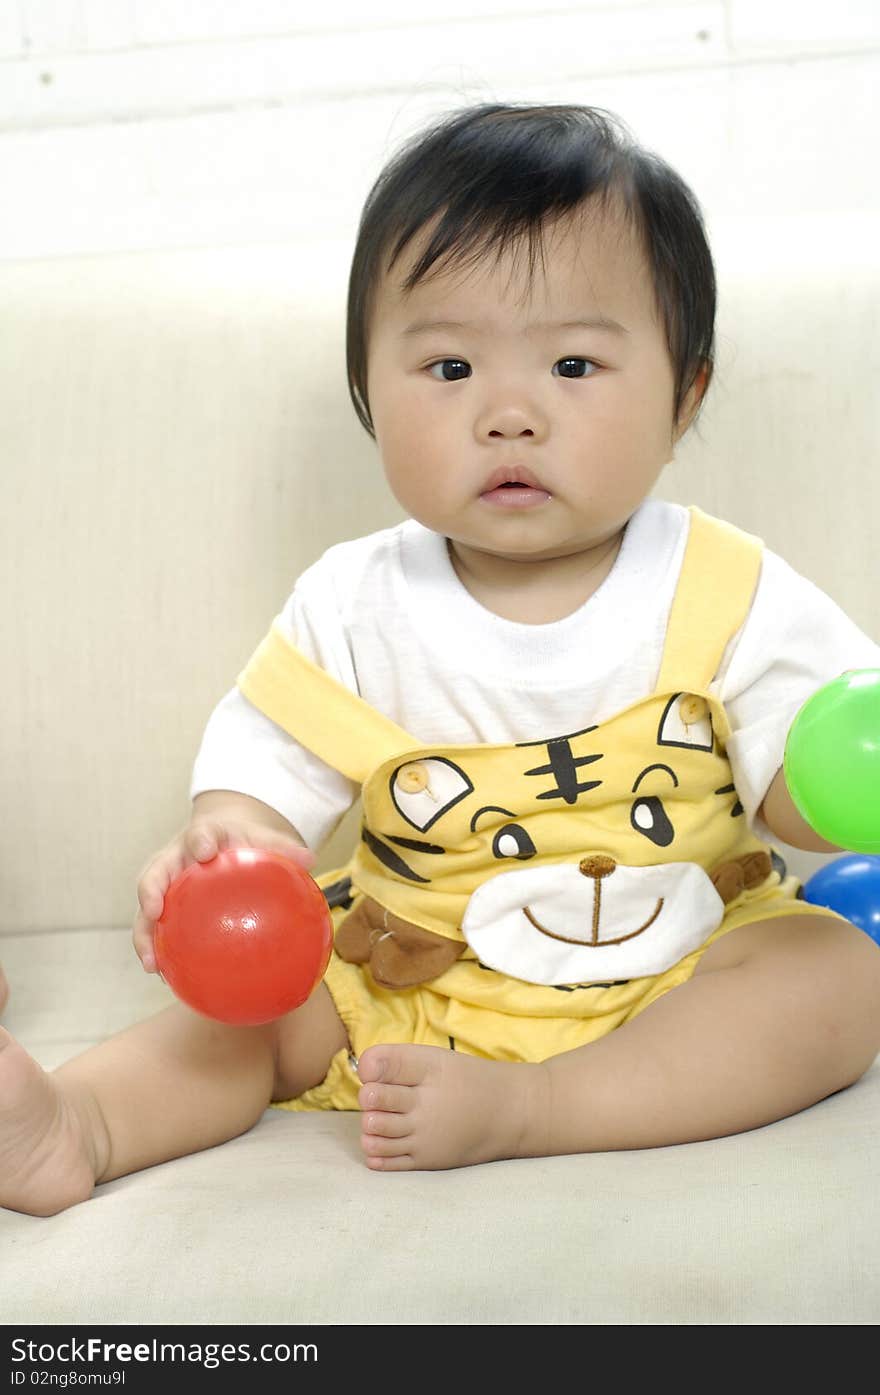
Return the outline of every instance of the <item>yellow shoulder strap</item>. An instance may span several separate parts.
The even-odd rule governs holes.
[[[685,554],[669,620],[663,658],[656,692],[661,693],[707,689],[718,669],[726,645],[746,620],[760,573],[763,547],[761,540],[691,506],[691,519]]]
[[[395,755],[418,747],[418,741],[298,650],[275,622],[236,681],[245,697],[301,744],[342,774],[362,784],[375,767]]]

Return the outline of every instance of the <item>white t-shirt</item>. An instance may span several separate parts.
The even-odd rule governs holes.
[[[584,605],[562,620],[536,626],[495,616],[470,595],[456,575],[443,537],[412,521],[332,547],[300,577],[279,618],[285,633],[307,656],[410,733],[421,745],[504,744],[541,740],[598,723],[653,692],[658,677],[668,619],[688,533],[689,511],[677,505],[650,499],[631,517],[612,571]],[[880,667],[880,650],[830,598],[767,549],[748,619],[726,649],[712,687],[726,707],[733,733],[727,748],[739,797],[751,823],[782,760],[787,731],[799,707],[819,687],[847,669]],[[210,716],[194,768],[190,794],[224,788],[256,797],[286,817],[312,849],[320,846],[358,795],[357,786],[298,744],[233,688]],[[758,836],[769,836],[758,820]]]

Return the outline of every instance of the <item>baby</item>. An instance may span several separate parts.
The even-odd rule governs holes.
[[[607,114],[583,107],[491,104],[454,112],[409,142],[382,173],[364,207],[350,278],[347,367],[356,413],[378,445],[389,486],[409,517],[403,524],[332,548],[306,572],[232,691],[212,715],[195,765],[191,821],[142,872],[134,945],[146,970],[155,971],[152,935],[171,879],[228,846],[270,847],[311,868],[315,849],[362,790],[363,834],[350,863],[319,879],[334,915],[337,945],[325,979],[303,1006],[267,1026],[233,1029],[175,1004],[46,1075],[4,1032],[0,1044],[0,1202],[43,1216],[90,1197],[95,1184],[230,1139],[251,1127],[267,1107],[360,1109],[365,1164],[375,1170],[443,1169],[497,1159],[678,1144],[751,1129],[803,1109],[860,1078],[880,1048],[880,950],[848,921],[802,900],[771,840],[817,851],[833,850],[796,813],[781,771],[787,727],[809,694],[846,669],[880,666],[880,651],[832,602],[751,536],[704,514],[648,498],[700,407],[713,373],[714,272],[698,207],[684,181]]]

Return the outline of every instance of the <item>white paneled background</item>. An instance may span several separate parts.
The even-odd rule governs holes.
[[[362,198],[387,155],[431,114],[474,100],[580,100],[616,110],[645,143],[662,151],[694,185],[710,219],[760,212],[782,215],[876,209],[877,92],[880,87],[880,0],[592,0],[543,6],[536,0],[346,0],[323,6],[296,0],[3,0],[0,4],[0,179],[4,193],[0,258],[14,259],[129,250],[285,242],[301,236],[352,240]]]

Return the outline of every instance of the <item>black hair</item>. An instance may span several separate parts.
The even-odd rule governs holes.
[[[714,367],[715,274],[700,207],[688,185],[662,158],[638,145],[622,121],[607,111],[580,105],[482,104],[451,112],[410,138],[380,173],[363,207],[349,279],[347,322],[347,365],[349,388],[357,416],[370,435],[375,436],[367,395],[368,330],[376,286],[416,234],[432,220],[438,220],[426,248],[402,286],[409,292],[440,259],[475,261],[488,249],[528,242],[532,274],[544,226],[592,198],[606,204],[616,200],[641,237],[675,374],[674,419],[702,368],[707,388]]]

